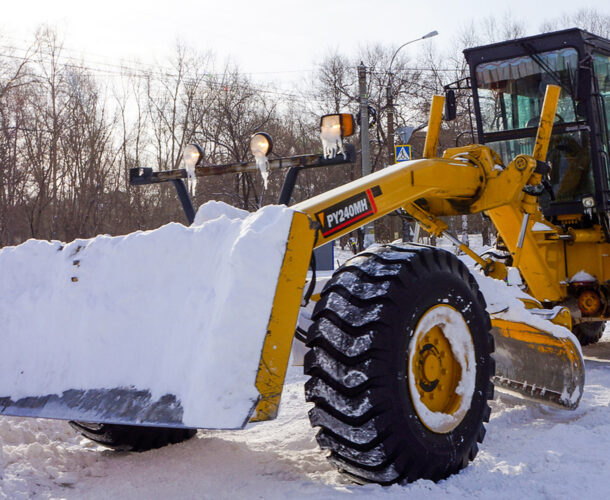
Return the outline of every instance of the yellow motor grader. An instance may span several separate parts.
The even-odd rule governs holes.
[[[448,238],[481,267],[481,276],[474,276],[462,261],[447,251],[420,245],[387,245],[370,247],[337,269],[318,297],[307,336],[305,399],[311,402],[310,423],[320,428],[316,439],[334,464],[357,480],[388,484],[425,478],[438,480],[458,471],[474,459],[485,434],[494,385],[530,399],[568,409],[577,407],[584,387],[584,363],[577,337],[584,344],[598,340],[609,316],[610,244],[608,142],[610,42],[576,29],[466,50],[471,77],[448,88],[446,97],[434,96],[422,159],[401,162],[292,206],[264,325],[243,334],[260,345],[256,368],[235,381],[234,392],[248,383],[257,396],[221,402],[200,389],[195,374],[179,383],[190,388],[185,394],[168,379],[163,397],[155,399],[146,385],[178,362],[141,359],[138,376],[95,385],[86,382],[87,361],[67,390],[46,392],[30,379],[27,392],[20,384],[22,373],[0,374],[0,414],[68,419],[89,438],[121,449],[144,449],[188,438],[195,428],[233,428],[276,417],[303,293],[312,295],[306,280],[314,249],[395,210],[403,210],[431,234]],[[445,99],[445,119],[451,119],[455,109],[455,92],[466,84],[472,91],[479,143],[437,151]],[[441,216],[487,213],[498,231],[500,247],[481,257],[451,234]],[[219,168],[202,166],[195,147],[191,171],[154,172],[137,168],[131,174],[132,185],[171,181],[177,186],[190,221],[194,218],[182,178],[220,173]],[[300,169],[352,160],[349,150],[328,161],[318,155],[269,161],[269,167]],[[349,136],[355,127],[351,115],[328,115],[322,119],[322,136]],[[518,268],[526,290],[507,293],[507,269]],[[69,344],[58,355],[54,370],[71,370]],[[46,351],[10,352],[10,341],[3,342],[6,357],[45,357]],[[185,345],[185,362],[197,367],[203,355],[195,346]],[[71,262],[84,262],[96,245],[79,243]],[[240,409],[235,419],[219,423],[212,413],[234,406]],[[1,335],[10,339],[11,311],[0,308]],[[121,339],[140,335],[136,327],[112,333]],[[258,168],[254,163],[229,166],[223,171],[246,171]],[[19,252],[18,247],[0,252],[0,264]],[[78,295],[69,289],[64,296],[79,309]],[[68,274],[62,287],[88,287],[85,279],[68,284]],[[249,308],[252,292],[234,307]],[[231,369],[229,361],[220,358],[217,369]],[[90,354],[91,364],[102,347],[97,343]],[[142,265],[141,273],[156,272]],[[202,336],[226,333],[205,331]],[[239,356],[241,344],[232,346]]]

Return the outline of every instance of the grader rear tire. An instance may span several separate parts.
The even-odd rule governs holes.
[[[306,399],[315,404],[309,415],[312,426],[320,426],[316,439],[322,448],[330,450],[329,460],[358,481],[385,484],[412,481],[422,478],[437,481],[457,472],[474,459],[485,433],[483,422],[489,421],[490,411],[487,401],[494,395],[490,377],[494,374],[493,339],[489,332],[491,327],[484,300],[473,277],[461,261],[450,253],[426,247],[397,247],[389,246],[367,251],[353,258],[338,270],[326,286],[314,311],[314,322],[308,332],[309,351],[305,359],[305,371],[310,377],[306,385]]]
[[[141,452],[162,447],[171,444],[176,444],[188,440],[196,434],[197,430],[188,428],[175,428],[136,426],[113,424],[101,424],[70,421],[71,426],[87,438],[102,445],[116,450]]]
[[[600,340],[604,332],[606,324],[605,320],[600,322],[585,322],[577,324],[573,328],[573,332],[582,346],[584,346],[596,343]]]

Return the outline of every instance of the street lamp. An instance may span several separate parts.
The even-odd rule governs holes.
[[[424,39],[431,38],[438,35],[438,31],[434,30],[426,34],[419,38],[414,39],[405,43],[398,48],[393,55],[387,72],[391,72],[391,68],[394,60],[399,51],[406,46],[413,43]]]
[[[388,84],[386,88],[387,97],[388,121],[387,130],[388,128],[388,164],[394,163],[394,109],[392,93],[392,73],[391,71],[394,60],[401,49],[408,45],[424,39],[431,38],[438,35],[438,31],[434,30],[420,37],[407,42],[401,45],[394,53],[391,59],[388,69]]]
[[[401,45],[394,53],[390,61],[388,69],[388,84],[386,89],[387,93],[387,109],[388,123],[387,127],[388,131],[388,166],[394,163],[394,111],[392,91],[392,73],[391,71],[393,63],[399,51],[408,45],[418,41],[436,36],[438,32],[434,30],[419,38],[407,42]],[[408,224],[403,218],[402,223],[402,238],[404,242],[409,241],[408,234]],[[395,231],[394,227],[394,222],[392,222],[391,231],[394,235]]]

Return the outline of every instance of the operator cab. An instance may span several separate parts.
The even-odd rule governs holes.
[[[547,189],[540,198],[545,216],[557,223],[588,225],[601,222],[608,234],[608,211],[610,207],[609,139],[608,118],[610,114],[610,41],[579,29],[569,29],[465,50],[464,54],[469,65],[479,142],[488,145],[499,154],[506,165],[517,155],[532,153],[546,86],[552,84],[560,86],[561,91],[547,160],[552,166]]]

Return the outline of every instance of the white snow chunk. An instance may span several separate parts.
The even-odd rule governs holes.
[[[154,401],[167,394],[174,394],[184,408],[183,421],[186,426],[216,428],[234,428],[243,426],[259,395],[254,384],[293,214],[293,210],[278,206],[267,206],[247,216],[222,204],[212,204],[199,210],[200,217],[211,219],[189,228],[174,222],[155,230],[115,237],[103,236],[63,244],[32,239],[16,247],[6,247],[0,250],[0,314],[3,360],[0,364],[0,397],[10,397],[15,401],[23,397],[60,394],[67,390],[130,388],[149,391]]]
[[[569,281],[572,283],[573,282],[597,282],[596,278],[591,275],[583,270],[581,270],[572,276]]]
[[[203,224],[204,222],[216,219],[222,216],[224,216],[232,220],[243,220],[251,213],[220,201],[208,201],[208,202],[200,206],[197,212],[192,226],[198,226]]]
[[[560,400],[566,403],[571,404],[576,404],[579,400],[581,394],[580,393],[580,387],[576,386],[574,390],[571,394],[568,391],[567,387],[564,387],[564,388],[561,395],[560,396]]]
[[[264,186],[265,190],[268,186],[268,180],[270,172],[270,166],[268,158],[265,156],[256,156],[255,159],[256,164],[260,172],[263,179]]]
[[[341,136],[341,125],[338,117],[336,117],[336,122],[331,126],[325,127],[321,130],[320,135],[323,146],[323,152],[324,158],[333,158],[337,156],[337,154],[341,154],[345,157],[346,156],[343,148]]]
[[[189,190],[190,194],[193,195],[196,191],[197,182],[197,178],[195,174],[195,167],[193,166],[188,166],[186,167],[187,177],[187,183]]]
[[[554,228],[548,225],[541,222],[535,222],[531,230],[533,232],[541,232],[552,231],[555,229]]]
[[[262,176],[264,184],[264,189],[266,189],[268,185],[268,180],[270,172],[270,166],[267,154],[270,153],[271,144],[267,135],[265,134],[255,134],[252,138],[250,144],[251,151],[255,159],[256,164]]]
[[[523,283],[519,269],[515,267],[508,267],[507,270],[507,284],[510,286],[519,286],[523,285]]]

